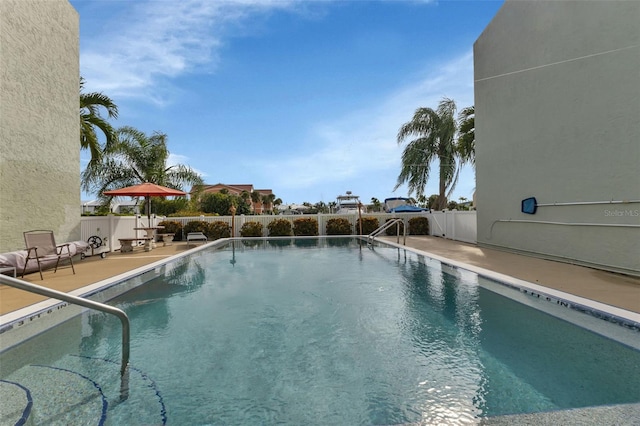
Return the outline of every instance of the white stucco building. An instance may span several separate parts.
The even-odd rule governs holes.
[[[22,232],[35,229],[53,230],[58,242],[80,239],[79,120],[79,15],[67,0],[0,0],[0,253],[25,248]]]
[[[517,1],[507,0],[474,45],[475,79],[478,244],[640,276],[640,1]],[[521,200],[535,196],[538,206],[535,214],[521,213]]]

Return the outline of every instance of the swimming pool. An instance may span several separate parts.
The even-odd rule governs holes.
[[[595,319],[538,298],[516,301],[523,293],[408,251],[386,246],[367,247],[350,238],[280,240],[235,242],[170,263],[168,272],[110,302],[126,311],[132,322],[131,368],[125,390],[119,377],[120,331],[118,320],[95,313],[86,313],[1,355],[1,400],[18,412],[33,401],[31,415],[35,423],[73,424],[81,419],[100,424],[340,424],[466,423],[490,416],[640,402],[640,350],[600,335],[610,335],[632,343],[638,332],[599,320],[595,332],[577,327],[571,322],[588,323]]]

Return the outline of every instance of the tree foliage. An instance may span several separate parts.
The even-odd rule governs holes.
[[[109,198],[103,195],[104,191],[113,190],[146,182],[152,183],[180,190],[185,190],[187,185],[202,185],[202,177],[189,167],[181,164],[167,165],[169,154],[166,135],[158,132],[148,137],[142,132],[131,127],[126,126],[118,129],[116,133],[117,139],[111,147],[105,150],[99,162],[88,164],[81,176],[82,188],[85,192],[96,193],[105,203]]]
[[[438,164],[439,193],[437,202],[430,207],[441,209],[445,207],[448,198],[455,188],[460,168],[465,162],[475,163],[474,107],[464,108],[456,121],[456,106],[454,101],[443,97],[436,110],[422,107],[416,110],[412,119],[401,126],[397,136],[398,144],[408,143],[403,151],[401,169],[394,190],[399,188],[402,184],[407,184],[410,196],[414,191],[420,200],[424,195],[424,190],[430,177],[431,164],[437,160]]]
[[[80,145],[81,149],[89,149],[91,156],[90,164],[97,164],[101,160],[104,150],[110,149],[115,142],[116,136],[114,129],[109,123],[100,113],[103,108],[106,112],[108,118],[116,119],[118,116],[118,109],[116,104],[107,96],[99,92],[83,93],[84,86],[85,82],[84,78],[80,77],[80,93],[79,100],[80,122]],[[105,143],[104,147],[101,145],[96,128],[105,136]]]
[[[463,108],[458,117],[459,134],[457,144],[457,149],[462,163],[469,163],[475,166],[475,110],[474,106]]]
[[[212,213],[220,215],[228,215],[230,209],[233,204],[233,200],[231,195],[227,193],[218,192],[220,193],[209,193],[205,194],[201,197],[200,204],[200,208],[203,212],[208,213]]]
[[[161,197],[152,197],[151,204],[153,206],[153,210],[155,214],[163,216],[169,216],[181,211],[185,211],[189,209],[189,202],[186,198],[168,199]]]

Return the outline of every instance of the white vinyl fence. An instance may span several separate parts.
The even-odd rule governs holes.
[[[477,243],[477,228],[476,211],[454,211],[442,211],[432,212],[428,214],[430,227],[430,235],[439,236],[449,239],[471,243]]]
[[[119,250],[120,246],[118,238],[126,238],[141,237],[145,236],[145,231],[137,231],[133,228],[153,226],[164,220],[180,222],[184,226],[190,221],[225,222],[231,227],[232,223],[232,216],[164,217],[152,216],[150,225],[146,216],[111,216],[92,216],[82,217],[81,224],[81,239],[86,242],[92,236],[99,237],[104,245],[95,252]],[[477,228],[476,211],[440,211],[428,213],[367,213],[362,217],[375,217],[381,225],[389,218],[401,218],[405,220],[405,225],[412,217],[428,217],[431,235],[472,243],[476,243]],[[267,215],[235,216],[234,236],[239,237],[241,228],[244,223],[249,221],[258,222],[263,225],[263,236],[268,236],[268,224],[277,219],[285,219],[291,221],[301,218],[315,218],[318,222],[318,229],[320,236],[325,235],[327,220],[334,218],[346,218],[351,224],[355,234],[360,233],[356,227],[358,215],[354,214],[339,215],[335,214],[314,214],[312,215]],[[176,236],[176,240],[183,238]]]
[[[94,236],[99,238],[102,242],[103,246],[96,250],[96,253],[120,249],[119,238],[133,238],[144,237],[147,233],[143,230],[134,230],[134,228],[146,227],[149,226],[147,216],[110,216],[88,216],[82,217],[81,224],[81,239],[85,241]],[[151,221],[151,226],[156,225],[163,219],[152,216]]]

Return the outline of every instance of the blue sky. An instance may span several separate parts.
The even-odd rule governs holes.
[[[149,134],[157,130],[168,135],[170,162],[189,165],[203,176],[206,183],[253,184],[256,189],[269,188],[285,203],[330,202],[348,190],[360,196],[363,201],[408,195],[405,186],[393,191],[400,168],[402,148],[396,141],[397,132],[418,107],[436,107],[444,96],[455,100],[459,110],[473,104],[473,43],[492,19],[504,1],[423,1],[237,0],[233,1],[183,0],[179,1],[69,0],[80,15],[80,71],[86,82],[86,91],[100,91],[112,98],[119,107],[119,118],[111,122],[115,127],[132,126]],[[452,199],[471,198],[475,185],[473,169],[465,166]],[[437,193],[437,170],[434,163],[426,195]],[[82,151],[82,169],[86,164],[89,153]],[[83,194],[82,199],[92,199],[92,194]]]

